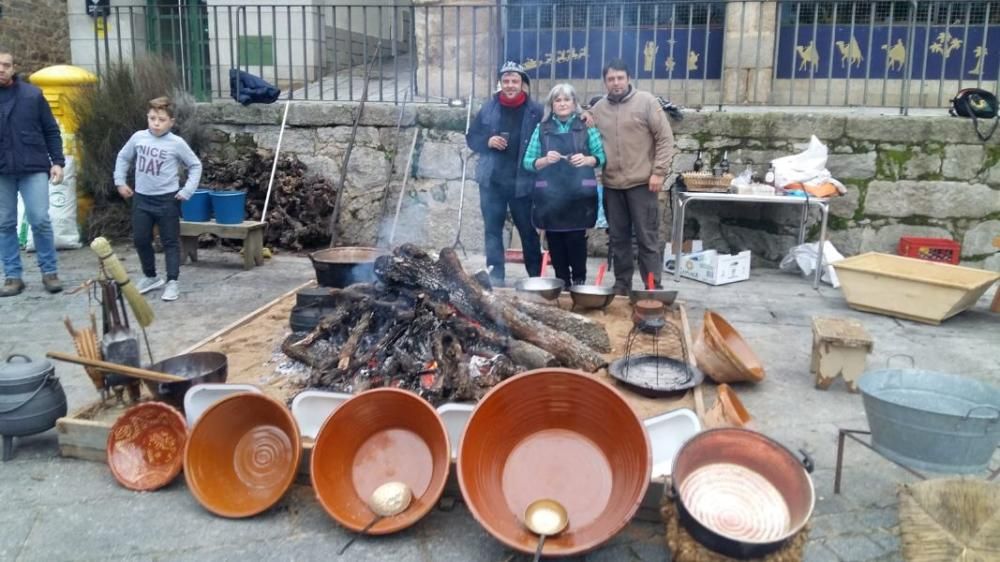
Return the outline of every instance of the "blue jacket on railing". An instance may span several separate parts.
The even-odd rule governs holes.
[[[278,99],[281,90],[259,77],[232,67],[229,71],[230,89],[230,96],[243,105],[248,105],[252,103],[273,103]]]
[[[19,76],[15,76],[7,102],[0,103],[0,175],[17,175],[42,172],[49,172],[52,165],[64,166],[65,162],[60,128],[53,115],[50,107],[39,88],[22,80]]]
[[[489,148],[487,144],[490,137],[497,134],[500,129],[500,115],[501,107],[498,100],[499,92],[483,105],[472,124],[466,136],[467,146],[479,155],[478,166],[474,177],[482,190],[487,187],[494,172],[494,167],[500,153]],[[523,169],[519,164],[522,160],[529,141],[536,126],[541,120],[543,113],[543,107],[529,97],[522,120],[520,136],[521,140],[516,161],[518,164],[503,173],[516,174],[515,197],[522,197],[530,195],[533,187],[534,174]]]

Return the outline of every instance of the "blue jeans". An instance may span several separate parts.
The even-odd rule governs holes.
[[[515,197],[514,186],[505,187],[491,182],[486,188],[480,187],[480,203],[484,224],[486,263],[493,267],[491,277],[501,280],[505,280],[505,253],[503,243],[503,229],[509,209],[514,224],[521,238],[525,268],[529,276],[539,276],[541,268],[541,258],[540,239],[537,232],[531,222],[531,196]]]
[[[22,278],[22,268],[17,229],[17,194],[20,193],[25,205],[28,222],[31,226],[39,267],[43,274],[57,273],[57,259],[53,231],[48,212],[49,206],[48,174],[43,172],[18,175],[0,175],[0,256],[3,262],[4,272],[7,278]]]

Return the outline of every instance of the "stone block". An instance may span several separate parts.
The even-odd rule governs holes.
[[[906,116],[889,116],[858,115],[847,117],[845,129],[845,133],[848,138],[867,141],[888,142],[898,142],[904,139],[922,140],[944,138],[938,133],[937,128],[941,121],[950,121],[950,119],[917,118]]]
[[[345,145],[349,143],[353,126],[346,126],[328,127],[321,127],[316,129],[317,137],[317,142],[322,145],[326,145],[334,143]],[[382,146],[382,140],[380,136],[380,129],[368,126],[359,126],[355,138],[355,145],[364,146],[375,148]],[[394,131],[394,127],[387,130]]]
[[[975,225],[966,232],[962,240],[962,256],[980,256],[1000,252],[1000,248],[994,247],[993,242],[994,238],[1000,237],[1000,220],[988,220]]]
[[[939,153],[926,153],[914,150],[911,154],[910,158],[905,162],[903,169],[903,176],[909,179],[919,179],[923,177],[940,175],[942,166],[942,155]]]
[[[859,206],[861,191],[857,186],[847,184],[847,193],[839,197],[833,198],[830,202],[830,215],[849,219],[853,217]]]
[[[334,182],[339,181],[341,165],[341,160],[321,155],[300,155],[299,160],[306,166],[307,176],[316,175]]]
[[[849,228],[845,230],[834,230],[828,231],[828,239],[841,254],[845,256],[855,255],[861,253],[864,228]]]
[[[860,154],[832,154],[828,157],[827,168],[835,178],[842,179],[867,179],[875,177],[876,167],[876,153],[872,152]]]
[[[693,153],[676,153],[671,164],[671,169],[677,173],[681,173],[693,170],[694,165],[697,155]]]
[[[883,181],[874,181],[869,184],[865,205],[866,212],[870,214],[893,217],[903,217],[918,215],[938,218],[959,217],[980,217],[993,213],[1000,212],[1000,191],[991,189],[987,185],[942,181],[914,181],[902,180],[897,182]]]
[[[199,117],[205,122],[225,123],[243,125],[280,125],[282,116],[283,106],[276,104],[265,105],[261,104],[255,104],[244,106],[234,102],[218,102],[211,104],[219,111],[214,115],[207,111],[202,117],[202,104],[199,104]],[[289,119],[291,119],[292,110],[297,106],[293,105],[289,113]]]
[[[348,166],[347,176],[353,185],[367,189],[385,186],[388,173],[385,153],[368,147],[360,146],[354,146]]]
[[[843,137],[846,118],[838,115],[789,113],[724,113],[705,114],[705,131],[715,137],[773,139],[808,139],[814,134],[823,141]]]
[[[418,125],[424,128],[441,130],[464,131],[466,119],[466,108],[455,108],[442,105],[420,105],[417,109],[416,121]],[[473,119],[474,119],[478,109],[474,107],[473,112]]]
[[[699,149],[700,145],[697,139],[687,135],[675,135],[675,148],[684,151],[695,151]]]
[[[881,228],[865,227],[862,233],[859,252],[867,252],[871,251],[895,254],[898,247],[899,239],[903,236],[930,237],[935,238],[953,238],[951,232],[945,228],[938,226],[908,225],[901,224],[890,224]]]
[[[451,180],[460,178],[461,174],[462,164],[459,152],[460,147],[450,143],[424,142],[419,148],[419,158],[417,162],[417,176],[422,178]]]
[[[992,255],[986,259],[981,263],[981,268],[992,271],[1000,272],[1000,253]]]
[[[954,145],[950,144],[945,146],[942,170],[942,175],[947,179],[970,180],[975,178],[984,164],[985,150],[982,145]]]
[[[316,153],[316,136],[315,129],[309,128],[286,128],[282,136],[281,153],[312,154]],[[269,127],[265,130],[255,133],[254,137],[258,147],[272,149],[276,147],[281,127]]]

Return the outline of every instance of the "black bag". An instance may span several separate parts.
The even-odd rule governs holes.
[[[997,96],[988,91],[976,88],[967,88],[959,91],[951,101],[952,106],[948,112],[953,116],[967,117],[972,119],[977,136],[984,142],[990,139],[1000,124],[1000,119]],[[993,123],[988,132],[984,134],[979,128],[979,119],[992,119]]]
[[[282,91],[261,78],[249,73],[232,67],[229,71],[230,91],[230,96],[244,106],[254,103],[262,103],[269,104],[275,102]]]

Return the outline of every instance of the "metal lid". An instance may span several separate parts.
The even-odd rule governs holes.
[[[4,387],[34,382],[38,382],[54,369],[52,363],[46,359],[34,360],[25,355],[19,354],[10,354],[0,366],[0,386]]]

